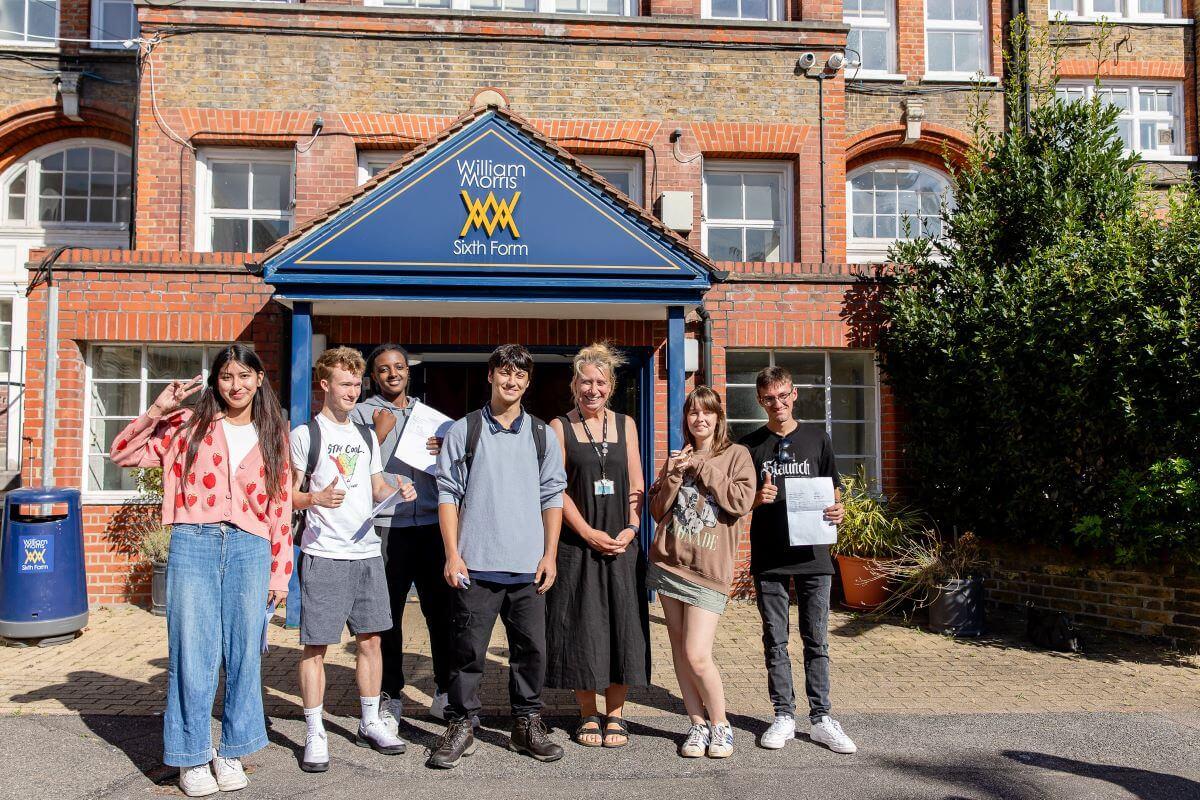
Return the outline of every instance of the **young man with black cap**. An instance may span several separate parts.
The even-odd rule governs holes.
[[[480,712],[479,688],[496,615],[505,623],[510,652],[509,693],[514,722],[509,748],[544,762],[562,758],[563,748],[551,740],[541,716],[541,695],[546,671],[545,594],[554,583],[566,477],[561,448],[550,426],[524,412],[521,401],[529,385],[534,365],[530,353],[518,344],[498,347],[488,360],[489,403],[451,426],[438,459],[439,515],[446,560],[445,581],[455,589],[452,610],[454,659],[449,678],[449,723],[427,763],[430,767],[451,768],[476,748],[470,719]]]
[[[828,545],[790,545],[784,492],[789,478],[831,477],[835,488],[835,503],[824,510],[826,519],[839,525],[845,512],[840,502],[840,485],[832,443],[823,429],[798,423],[792,416],[797,393],[791,374],[778,366],[761,370],[756,377],[757,400],[768,416],[767,424],[743,438],[740,443],[750,449],[758,475],[759,486],[751,524],[751,567],[762,624],[769,693],[775,710],[775,719],[759,741],[765,749],[781,749],[795,737],[795,700],[791,662],[788,651],[790,598],[789,588],[794,586],[799,612],[799,626],[803,644],[806,693],[809,701],[810,738],[837,753],[855,753],[857,748],[830,713],[830,688],[827,634],[833,569]]]

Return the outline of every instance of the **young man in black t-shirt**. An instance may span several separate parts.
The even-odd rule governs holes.
[[[797,423],[791,414],[797,395],[790,372],[776,366],[763,369],[756,377],[757,400],[769,416],[767,424],[743,438],[740,443],[750,450],[758,475],[758,488],[751,525],[751,567],[762,624],[769,690],[776,718],[760,740],[761,747],[778,750],[795,737],[795,699],[789,650],[789,585],[794,585],[799,611],[799,627],[803,643],[806,692],[809,701],[810,738],[838,753],[856,753],[856,746],[830,714],[830,689],[827,635],[833,569],[828,545],[790,546],[783,486],[789,478],[831,477],[835,486],[835,504],[825,509],[825,519],[840,525],[844,512],[840,500],[840,484],[831,440],[823,430]]]

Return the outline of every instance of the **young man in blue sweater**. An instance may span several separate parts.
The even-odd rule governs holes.
[[[446,557],[445,580],[455,591],[451,614],[455,640],[449,680],[449,723],[427,763],[430,767],[451,768],[476,749],[471,720],[481,709],[478,693],[494,621],[499,614],[506,628],[510,652],[510,703],[515,720],[509,748],[547,762],[561,758],[564,750],[552,741],[540,716],[546,657],[544,595],[554,583],[566,477],[561,450],[551,428],[523,411],[521,400],[533,376],[533,358],[523,346],[505,345],[495,349],[488,362],[491,397],[488,404],[452,425],[438,457],[439,519]]]

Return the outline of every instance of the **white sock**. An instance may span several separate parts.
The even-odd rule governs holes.
[[[368,725],[379,720],[379,708],[380,698],[378,695],[373,697],[360,697],[361,713],[361,717],[363,725]]]
[[[309,735],[324,732],[323,719],[323,704],[313,708],[304,708],[304,715],[307,727],[307,732]]]

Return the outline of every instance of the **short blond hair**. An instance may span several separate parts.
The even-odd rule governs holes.
[[[628,362],[625,356],[607,341],[600,341],[582,349],[573,357],[573,379],[571,383],[573,399],[578,399],[575,389],[576,381],[582,377],[582,370],[586,365],[595,367],[605,374],[610,384],[610,398],[617,388],[616,371]]]
[[[361,354],[355,349],[344,346],[340,346],[324,351],[315,363],[318,380],[329,380],[333,367],[339,367],[361,377],[365,371],[365,362]]]

